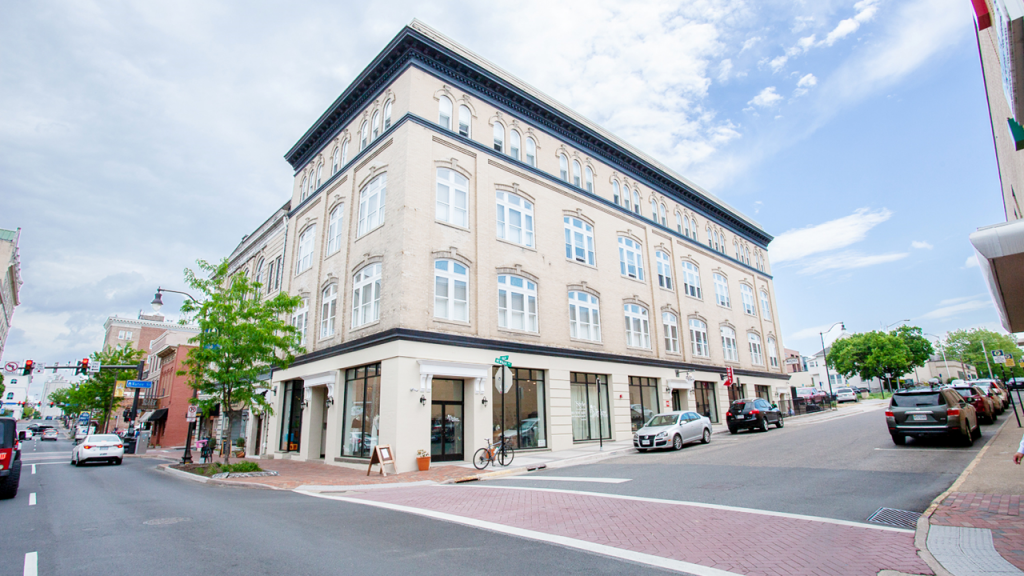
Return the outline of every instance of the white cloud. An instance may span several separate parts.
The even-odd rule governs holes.
[[[804,88],[812,87],[817,85],[817,78],[811,73],[809,73],[802,77],[801,77],[797,83],[797,87]]]
[[[896,253],[868,255],[850,251],[821,257],[804,262],[803,267],[798,273],[805,274],[812,274],[835,270],[852,270],[897,261],[907,257],[909,253]]]
[[[947,306],[964,302],[971,300],[979,299],[986,296],[984,293],[971,296],[953,298],[949,299],[945,299],[939,302],[939,306]]]
[[[892,212],[885,208],[873,211],[867,208],[860,208],[850,215],[816,225],[784,232],[775,237],[769,248],[771,261],[776,264],[804,258],[813,254],[843,248],[863,240],[872,228],[886,221],[892,216]]]
[[[788,56],[780,55],[769,62],[770,67],[771,67],[773,72],[777,72],[783,67],[784,67],[788,59]]]
[[[740,53],[742,53],[748,50],[753,48],[762,38],[757,36],[747,39],[743,44]]]
[[[782,100],[784,98],[776,92],[776,87],[772,86],[764,89],[746,104],[761,107],[770,107]]]
[[[975,268],[979,267],[979,264],[976,255],[970,255],[966,260],[964,266],[966,268]]]
[[[964,313],[982,309],[988,308],[993,306],[991,301],[987,299],[977,299],[964,302],[939,307],[919,317],[921,319],[925,319],[929,320],[936,319],[946,319]]]
[[[822,43],[831,47],[834,43],[858,30],[862,24],[869,21],[874,17],[878,10],[878,0],[863,0],[857,3],[853,7],[858,11],[854,17],[840,21],[836,26],[826,37]]]
[[[915,249],[933,249],[933,245],[925,241],[912,241],[911,247]]]
[[[733,68],[733,65],[731,59],[724,59],[719,65],[719,69],[717,78],[719,82],[723,82],[727,81]]]

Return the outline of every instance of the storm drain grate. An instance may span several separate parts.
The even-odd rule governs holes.
[[[915,529],[921,513],[883,507],[875,511],[867,520],[869,522],[887,525],[902,528]]]

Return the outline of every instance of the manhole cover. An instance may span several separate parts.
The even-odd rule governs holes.
[[[167,525],[174,524],[191,520],[190,518],[183,518],[180,517],[176,518],[161,518],[148,520],[143,523],[146,525]]]
[[[883,507],[875,511],[867,520],[869,522],[910,529],[915,529],[921,513]]]

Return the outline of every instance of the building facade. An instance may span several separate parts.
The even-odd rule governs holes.
[[[54,406],[50,406],[51,401],[49,396],[58,390],[70,387],[72,383],[61,374],[55,374],[45,381],[42,395],[39,402],[39,409],[43,418],[49,417],[55,419],[60,417],[63,413],[60,407]]]
[[[20,303],[20,290],[22,283],[20,265],[20,256],[19,245],[21,228],[14,231],[0,229],[0,283],[0,359],[4,358],[5,345],[12,325],[13,316],[15,309]]]
[[[766,247],[771,238],[759,225],[609,133],[415,20],[404,29],[285,156],[296,170],[282,243],[282,288],[303,299],[293,318],[308,352],[287,369],[274,371],[267,389],[275,411],[249,432],[250,455],[364,464],[376,444],[393,446],[399,471],[414,469],[417,450],[429,451],[435,461],[468,461],[475,450],[503,436],[519,449],[564,450],[582,442],[625,439],[652,414],[675,409],[695,410],[721,422],[731,397],[760,396],[775,401],[788,398],[788,378],[780,359],[782,344]],[[259,275],[256,245],[241,250],[237,270]],[[728,367],[737,375],[733,386],[722,386]]]

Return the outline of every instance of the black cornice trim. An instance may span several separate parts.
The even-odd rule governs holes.
[[[397,341],[405,341],[482,349],[492,349],[496,351],[542,355],[565,358],[635,364],[663,368],[697,370],[722,374],[726,373],[725,367],[677,362],[645,357],[639,357],[536,345],[513,341],[497,340],[400,328],[394,328],[297,357],[290,367],[299,366],[335,356]],[[790,375],[739,369],[734,369],[734,374],[782,380],[790,380]]]
[[[482,68],[411,28],[407,26],[384,49],[288,152],[285,157],[296,171],[303,166],[387,84],[397,76],[408,61],[413,60],[440,76],[447,77],[468,87],[486,98],[584,150],[589,150],[605,157],[625,172],[630,171],[636,179],[646,181],[648,185],[704,212],[714,219],[727,223],[766,247],[774,237],[736,216],[733,212],[627,150],[533,97],[522,92],[502,78]]]

